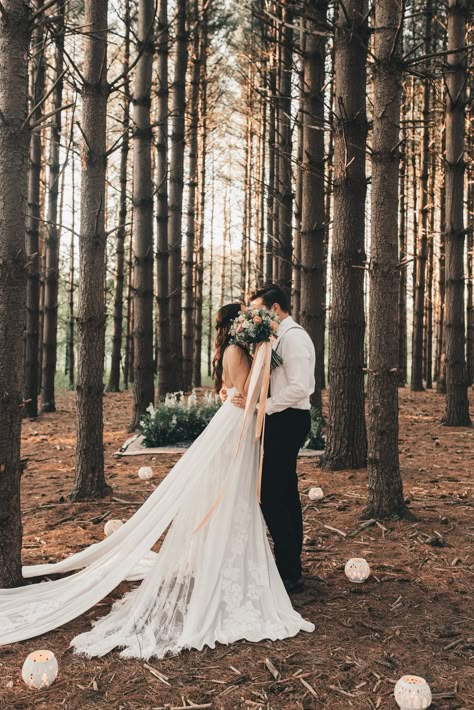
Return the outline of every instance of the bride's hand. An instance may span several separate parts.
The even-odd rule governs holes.
[[[245,408],[246,403],[246,399],[247,398],[243,397],[240,393],[235,395],[230,399],[232,404],[241,408]]]

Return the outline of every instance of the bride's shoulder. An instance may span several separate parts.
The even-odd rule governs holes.
[[[240,358],[244,353],[243,349],[239,346],[235,344],[229,344],[226,348],[224,354],[224,358],[234,358],[238,357]]]

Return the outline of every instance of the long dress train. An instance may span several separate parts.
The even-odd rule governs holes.
[[[58,563],[23,567],[24,577],[79,571],[66,577],[10,590],[0,590],[0,644],[14,642],[42,634],[82,614],[106,596],[125,578],[144,579],[139,585],[114,604],[109,613],[94,624],[92,629],[75,637],[71,643],[76,652],[90,657],[103,655],[115,648],[121,648],[122,657],[159,658],[190,648],[214,647],[216,642],[229,643],[241,639],[253,641],[291,637],[301,630],[313,631],[315,627],[294,610],[278,573],[268,541],[264,521],[257,498],[258,448],[255,442],[255,415],[249,417],[242,432],[243,411],[230,403],[234,389],[203,432],[134,515],[111,536]],[[170,526],[158,553],[150,553],[151,547]],[[213,514],[201,525],[210,509]]]

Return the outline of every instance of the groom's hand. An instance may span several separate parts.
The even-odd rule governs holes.
[[[231,402],[232,404],[241,408],[245,408],[246,402],[246,398],[239,393],[235,395],[231,398]]]
[[[227,399],[227,390],[224,385],[224,387],[222,387],[219,393],[219,397],[220,397],[222,403],[224,403]]]

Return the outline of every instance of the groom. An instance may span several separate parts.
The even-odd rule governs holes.
[[[270,393],[266,403],[266,410],[261,499],[262,512],[273,540],[276,563],[288,594],[303,590],[303,580],[301,572],[301,556],[303,537],[302,509],[299,495],[296,468],[298,451],[304,443],[310,428],[310,397],[315,387],[315,351],[310,335],[289,316],[288,298],[279,286],[272,284],[254,292],[251,297],[251,308],[263,308],[274,311],[280,319],[277,339],[273,346],[284,362],[278,367],[274,368],[271,374]],[[245,399],[240,395],[235,395],[231,401],[241,407],[245,406]]]

